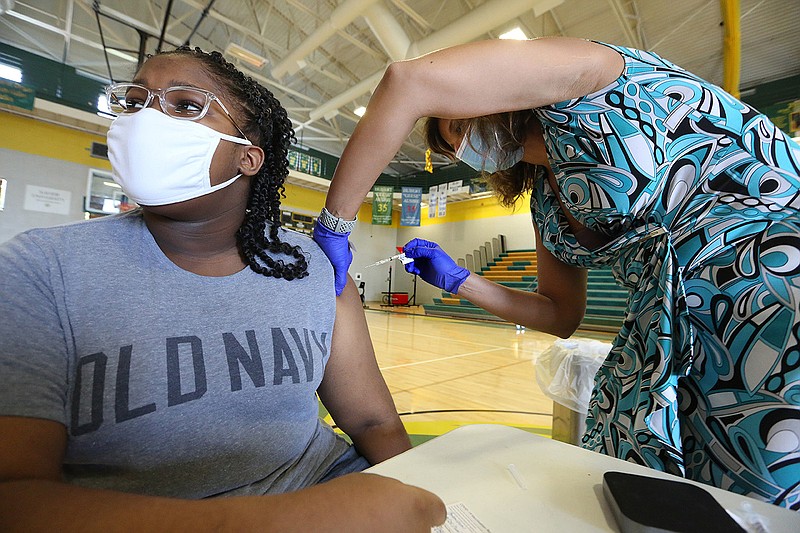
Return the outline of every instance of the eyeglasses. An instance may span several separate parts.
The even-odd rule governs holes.
[[[190,86],[176,86],[155,90],[136,83],[115,83],[106,87],[105,91],[108,107],[114,115],[131,114],[149,107],[154,97],[157,96],[162,110],[165,114],[175,119],[195,121],[202,119],[207,113],[212,101],[216,101],[242,137],[247,138],[230,113],[218,97],[210,91]]]

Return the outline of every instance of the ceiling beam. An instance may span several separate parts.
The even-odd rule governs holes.
[[[644,49],[644,45],[638,32],[634,26],[638,27],[639,23],[638,16],[634,13],[630,13],[626,7],[622,5],[621,0],[608,0],[609,5],[624,33],[626,37],[628,46],[640,49]]]
[[[363,43],[342,29],[340,29],[335,33],[364,52],[376,58],[380,57],[380,54],[375,51],[370,45]],[[321,18],[318,13],[310,9],[297,0],[286,0],[287,4],[291,5],[315,18],[319,22]]]
[[[62,58],[62,63],[66,63],[67,58],[69,54],[70,48],[70,42],[71,38],[74,13],[74,0],[69,0],[67,6],[67,10],[65,18],[65,32],[66,32],[64,48]]]
[[[7,26],[11,30],[20,36],[26,41],[33,45],[33,49],[38,51],[50,57],[55,61],[60,61],[56,54],[46,48],[39,40],[9,21],[3,16],[0,20],[0,24]]]
[[[279,45],[273,41],[264,37],[261,33],[245,26],[223,15],[214,9],[210,9],[208,16],[219,21],[235,30],[244,34],[252,38],[256,42],[270,49],[282,55],[285,51],[284,47]],[[205,6],[196,0],[182,0],[183,3],[199,10],[205,9]]]
[[[118,43],[125,42],[125,39],[118,33],[117,28],[106,26],[103,30],[105,34],[109,35],[109,42],[113,40]],[[81,1],[76,4],[94,21],[96,21],[98,17],[96,12],[93,7]],[[111,17],[107,17],[112,20],[127,27],[127,23],[115,19]],[[94,31],[99,35],[100,30],[99,26]],[[86,31],[92,31],[92,29],[87,27]]]
[[[677,33],[688,23],[699,16],[702,12],[713,4],[718,4],[719,0],[708,0],[705,4],[693,10],[690,16],[684,18],[682,22],[674,27],[656,43],[647,48],[648,51],[656,51],[657,47],[665,41]]]
[[[357,84],[339,95],[329,99],[324,103],[311,111],[309,114],[309,120],[314,121],[334,113],[341,107],[345,105],[368,92],[372,92],[383,77],[384,69],[374,73]]]
[[[364,14],[364,18],[371,30],[375,35],[391,60],[395,61],[405,59],[406,55],[411,44],[411,41],[407,34],[385,5],[379,2],[372,5],[367,8]]]
[[[560,36],[565,36],[567,35],[563,26],[560,21],[560,20],[554,10],[549,10],[549,14],[558,31]]]
[[[61,35],[66,38],[66,31],[62,29],[13,11],[8,11],[6,15],[28,23],[39,28],[47,30]],[[77,42],[98,50],[103,50],[102,45],[92,40],[83,38],[77,35],[71,33],[70,36],[71,41]],[[128,54],[123,53],[113,49],[109,49],[108,53],[124,60],[136,63],[137,58]],[[58,61],[61,58],[53,58]]]
[[[319,101],[279,83],[261,74],[241,66],[237,68],[247,75],[261,82],[266,86],[270,86],[281,91],[288,96],[292,96],[300,100],[303,100],[314,105],[319,105]]]
[[[84,1],[79,2],[84,9],[89,8],[88,12],[94,13],[95,6],[100,15],[120,23],[134,29],[145,33],[152,37],[156,37],[161,33],[160,29],[149,25],[137,19],[116,10],[107,7],[100,3],[90,6],[88,2]],[[179,47],[182,41],[166,33],[164,35],[164,41],[175,47]]]
[[[408,6],[406,2],[402,0],[392,0],[393,4],[406,14],[409,18],[413,21],[421,28],[428,31],[432,30],[432,26],[425,18],[420,15],[409,6]]]
[[[490,0],[468,12],[462,17],[411,45],[408,57],[415,57],[442,48],[467,42],[488,32],[528,11],[533,10],[537,16],[561,4],[564,0]]]
[[[409,46],[406,57],[418,56],[445,47],[470,41],[532,9],[536,13],[540,14],[561,4],[564,0],[489,0],[450,24]],[[308,115],[312,121],[335,113],[338,109],[366,93],[374,90],[384,73],[385,67],[339,95],[332,98],[315,109]]]
[[[332,36],[355,20],[363,11],[377,0],[346,0],[331,12],[327,20],[323,21],[318,27],[299,44],[293,47],[285,57],[271,69],[271,75],[277,79],[281,79],[284,75],[297,73],[303,60]]]

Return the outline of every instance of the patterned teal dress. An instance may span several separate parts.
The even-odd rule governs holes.
[[[625,57],[623,75],[606,88],[585,97],[533,110],[542,123],[547,151],[564,205],[580,223],[611,238],[609,243],[594,250],[581,246],[573,234],[546,179],[539,179],[531,195],[531,211],[545,247],[562,262],[586,268],[610,266],[618,282],[629,290],[627,315],[611,351],[597,374],[583,447],[794,509],[800,507],[800,149],[764,116],[718,88],[651,53],[612,46]]]

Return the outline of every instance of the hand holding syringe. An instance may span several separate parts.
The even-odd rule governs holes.
[[[404,253],[400,253],[392,256],[378,261],[369,265],[364,268],[367,268],[377,266],[390,262],[396,259],[400,260],[403,265],[408,263],[413,262],[413,259],[406,257]]]

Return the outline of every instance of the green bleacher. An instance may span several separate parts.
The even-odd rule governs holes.
[[[581,329],[615,332],[619,330],[624,319],[627,299],[627,291],[619,286],[614,279],[610,269],[589,270],[588,275],[587,308]],[[502,285],[521,290],[535,291],[537,286],[537,263],[535,250],[516,250],[502,253],[476,273]],[[476,306],[467,300],[451,293],[442,290],[441,297],[433,299],[433,304],[423,304],[427,316],[429,315],[505,322],[504,320]]]

